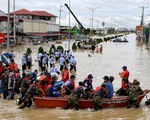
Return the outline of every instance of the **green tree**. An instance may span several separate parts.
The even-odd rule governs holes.
[[[60,51],[64,52],[64,48],[61,46],[57,46],[57,50],[62,50]]]
[[[39,47],[38,52],[39,53],[44,53],[44,51],[43,47]]]
[[[27,48],[26,55],[28,55],[32,53],[32,50],[29,48]]]
[[[77,46],[75,42],[74,42],[72,46],[72,49],[75,50],[77,49]]]
[[[52,50],[53,48],[55,52],[56,50],[56,48],[54,44],[52,44],[49,50],[49,54],[53,53],[52,52]]]

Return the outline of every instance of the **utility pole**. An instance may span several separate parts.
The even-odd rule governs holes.
[[[141,8],[142,8],[142,12],[141,21],[141,36],[140,34],[141,39],[141,43],[143,43],[143,34],[144,22],[144,9],[149,7],[140,6],[142,7],[138,7]]]
[[[8,0],[8,10],[7,23],[7,52],[9,52],[9,38],[10,32],[9,34],[10,28],[10,0]]]
[[[14,30],[13,28],[14,33],[13,31],[14,37],[14,41],[16,44],[16,27],[15,23],[16,25],[15,20],[15,0],[13,0],[13,12],[14,10],[13,15],[13,24]]]

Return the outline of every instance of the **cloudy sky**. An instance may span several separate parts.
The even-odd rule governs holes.
[[[150,23],[150,0],[16,0],[16,10],[23,9],[27,9],[31,11],[33,10],[37,10],[46,11],[55,15],[59,17],[60,9],[60,5],[62,10],[61,15],[61,25],[66,25],[66,26],[70,23],[68,22],[69,18],[69,14],[68,10],[64,5],[66,2],[69,6],[69,1],[70,1],[70,3],[71,9],[78,19],[82,24],[85,28],[90,28],[92,25],[91,19],[92,17],[92,9],[93,11],[93,28],[102,27],[102,22],[104,21],[105,22],[105,26],[119,28],[125,27],[126,28],[135,28],[135,26],[140,24],[141,17],[142,13],[142,8],[140,7],[145,7],[144,18],[144,22],[145,24]],[[1,0],[1,7],[0,9],[6,13],[8,12],[8,0]],[[71,26],[73,26],[77,24],[77,23],[71,14]],[[12,12],[13,10],[13,0],[9,0],[11,1],[10,11]],[[59,23],[59,19],[57,19],[57,23]]]

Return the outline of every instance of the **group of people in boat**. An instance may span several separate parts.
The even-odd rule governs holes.
[[[26,107],[30,107],[32,104],[32,99],[35,95],[40,97],[44,96],[51,97],[65,97],[69,98],[69,102],[68,103],[63,109],[68,109],[73,103],[75,107],[75,110],[78,110],[78,98],[93,99],[94,104],[93,109],[94,107],[94,110],[102,109],[103,108],[101,100],[102,98],[106,98],[110,99],[113,97],[114,93],[113,83],[114,77],[112,76],[103,76],[104,82],[94,90],[92,83],[93,81],[93,75],[91,74],[87,75],[87,76],[84,80],[79,82],[77,86],[75,86],[75,80],[76,76],[74,75],[70,75],[66,62],[68,59],[68,63],[70,63],[70,72],[74,67],[74,71],[76,71],[75,64],[77,63],[73,55],[68,55],[71,57],[67,59],[65,59],[64,55],[66,54],[62,53],[62,56],[60,53],[59,61],[60,65],[61,77],[60,83],[59,85],[58,78],[58,77],[60,73],[55,65],[55,62],[50,62],[50,72],[49,72],[45,69],[41,71],[43,71],[39,78],[38,77],[38,72],[37,68],[34,72],[25,73],[25,69],[23,69],[22,77],[19,73],[19,70],[17,65],[14,60],[11,56],[9,62],[6,66],[3,66],[2,62],[0,62],[0,77],[2,85],[3,93],[3,99],[14,99],[15,92],[21,95],[19,99],[17,99],[17,104],[21,105],[18,109],[22,109]],[[129,108],[134,104],[137,109],[139,106],[138,99],[138,95],[143,94],[143,90],[139,87],[140,83],[139,81],[135,79],[132,84],[129,81],[129,71],[128,71],[126,66],[123,66],[123,72],[119,73],[120,76],[122,80],[122,85],[120,89],[116,91],[117,96],[118,95],[125,95],[129,96],[129,99],[127,108]],[[43,63],[45,55],[44,54],[40,55],[38,53],[38,58],[39,56],[44,57],[39,59],[39,65],[40,67]],[[55,55],[56,61],[58,60],[57,55]],[[61,58],[66,60],[62,60],[60,60]],[[63,61],[64,64],[60,64]],[[69,51],[65,53],[69,53]],[[52,55],[51,54],[50,59]]]

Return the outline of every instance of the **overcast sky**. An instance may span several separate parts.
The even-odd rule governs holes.
[[[142,9],[139,7],[145,7],[145,11],[144,18],[145,24],[150,23],[150,0],[16,0],[16,10],[23,9],[27,9],[31,11],[33,10],[37,10],[46,11],[55,15],[59,17],[59,10],[61,5],[62,5],[61,10],[62,8],[61,16],[61,20],[60,24],[62,25],[66,25],[66,26],[70,23],[68,22],[69,18],[69,14],[68,10],[64,5],[66,2],[69,6],[69,1],[70,1],[70,3],[71,9],[78,19],[82,24],[85,28],[89,28],[91,26],[92,10],[90,9],[95,9],[93,12],[94,16],[93,17],[94,21],[93,22],[93,28],[102,27],[102,22],[104,21],[105,22],[105,26],[117,27],[122,28],[122,27],[131,28],[135,28],[135,26],[140,24],[141,17],[142,13]],[[0,9],[6,13],[8,12],[8,0],[0,0],[1,2],[1,7]],[[77,24],[75,20],[71,14],[71,26],[73,26]],[[12,12],[13,10],[13,0],[9,0],[11,1],[10,11]],[[59,23],[59,19],[57,19],[57,23]]]

